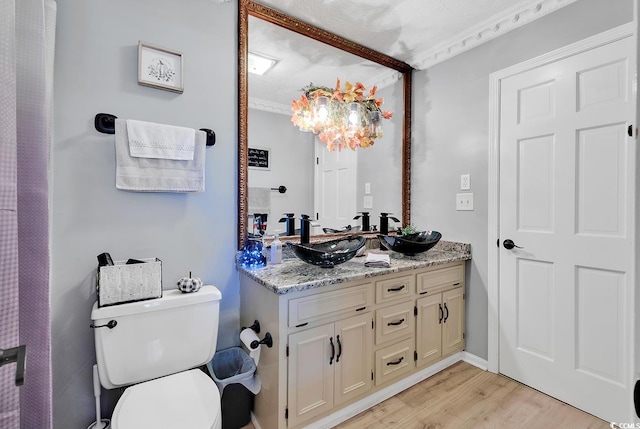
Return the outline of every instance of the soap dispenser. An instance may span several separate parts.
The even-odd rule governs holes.
[[[271,264],[278,264],[282,262],[282,243],[279,239],[278,231],[276,231],[274,235],[274,239],[271,244]]]
[[[370,219],[369,212],[358,212],[361,213],[357,215],[352,219],[356,220],[362,217],[362,231],[370,231]]]
[[[309,243],[310,235],[311,221],[308,215],[304,214],[301,214],[300,236],[301,238],[300,243],[303,244],[307,244]]]
[[[279,222],[285,222],[286,230],[286,236],[291,236],[295,235],[295,222],[294,213],[284,213],[285,217],[280,219]]]

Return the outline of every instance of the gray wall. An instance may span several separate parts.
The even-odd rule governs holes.
[[[89,328],[91,307],[95,299],[94,284],[97,254],[108,250],[115,260],[136,257],[159,257],[163,262],[163,287],[173,288],[177,279],[191,271],[208,283],[219,287],[223,294],[218,349],[237,344],[239,309],[238,277],[233,261],[236,245],[237,59],[237,2],[220,4],[209,0],[159,2],[150,0],[116,0],[108,1],[58,0],[58,14],[55,71],[55,136],[51,151],[52,173],[52,254],[51,287],[54,428],[59,429],[85,429],[94,419],[94,402],[91,377],[94,354],[93,332]],[[115,161],[113,135],[100,134],[93,128],[93,118],[97,112],[107,112],[123,117],[197,128],[212,128],[217,134],[217,145],[206,150],[206,192],[197,194],[135,193],[115,190]],[[137,40],[184,52],[185,92],[180,94],[139,86],[137,82]],[[105,393],[105,416],[110,415],[114,392]]]
[[[249,168],[248,173],[248,182],[250,187],[276,187],[283,185],[287,187],[286,193],[282,194],[276,191],[271,191],[271,213],[268,217],[267,234],[273,234],[276,230],[285,231],[285,223],[277,223],[283,213],[293,212],[298,220],[301,213],[312,215],[314,208],[314,139],[313,134],[301,132],[291,124],[290,116],[281,114],[254,109],[249,109],[248,118],[248,135],[249,147],[270,148],[270,170],[264,170]],[[249,231],[252,231],[252,222],[248,223]],[[251,211],[249,212],[251,222],[253,218]],[[296,224],[299,229],[299,220]]]
[[[493,242],[498,237],[488,237],[488,172],[489,74],[633,20],[633,0],[580,0],[536,21],[424,71],[414,73],[414,111],[412,153],[412,223],[442,232],[444,240],[471,242],[473,257],[467,277],[467,351],[482,358],[487,359],[487,303],[488,241]],[[455,211],[455,194],[459,192],[460,174],[471,173],[471,190],[474,194],[475,211]]]

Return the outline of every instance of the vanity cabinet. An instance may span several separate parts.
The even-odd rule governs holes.
[[[329,411],[335,406],[367,393],[372,388],[372,317],[369,312],[356,316],[289,335],[288,342],[289,353],[288,380],[288,420],[291,427]]]
[[[265,333],[270,332],[274,341],[274,349],[263,348],[257,372],[262,380],[262,390],[255,398],[254,415],[262,429],[298,429],[320,419],[334,415],[342,408],[365,407],[376,393],[400,384],[406,384],[409,376],[414,384],[426,376],[418,373],[430,370],[429,366],[464,349],[464,260],[379,275],[374,270],[372,276],[358,280],[340,281],[320,286],[289,289],[286,293],[270,290],[247,275],[241,275],[241,323],[246,327],[255,319],[259,319]]]

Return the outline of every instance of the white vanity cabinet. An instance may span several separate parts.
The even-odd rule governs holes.
[[[367,408],[371,395],[402,381],[435,363],[464,349],[464,260],[379,275],[374,269],[368,278],[311,287],[290,287],[284,294],[278,289],[270,289],[246,274],[241,273],[241,324],[248,327],[256,318],[262,324],[261,339],[269,331],[275,341],[272,350],[263,346],[257,372],[262,380],[262,391],[256,396],[253,413],[261,429],[297,429],[333,414],[350,405]]]

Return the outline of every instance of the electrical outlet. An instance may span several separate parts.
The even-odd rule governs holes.
[[[474,211],[473,197],[473,193],[457,193],[456,196],[456,211]]]
[[[370,183],[365,183],[365,194],[367,195],[371,194],[371,187]]]
[[[368,209],[374,208],[373,207],[373,197],[371,196],[365,196],[364,199],[363,204],[363,208]]]
[[[460,190],[469,190],[471,189],[470,184],[470,174],[462,174],[460,177]]]

